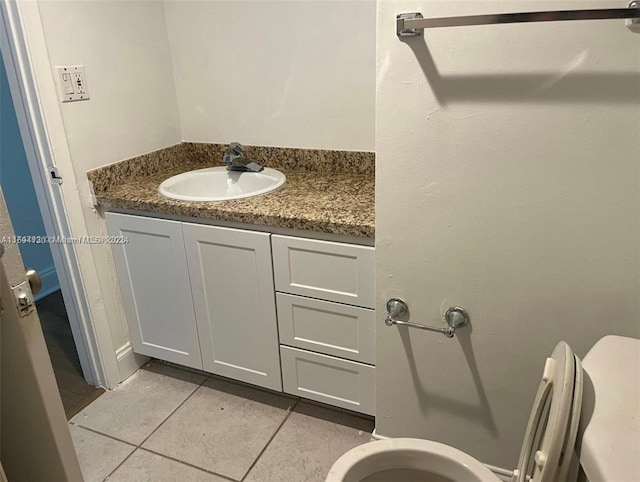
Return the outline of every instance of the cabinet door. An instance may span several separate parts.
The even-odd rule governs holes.
[[[182,234],[181,223],[173,221],[111,213],[107,213],[106,218],[109,231],[111,235],[128,237],[128,243],[112,245],[115,263],[134,352],[202,370],[202,364]]]
[[[273,280],[269,234],[233,229],[184,223],[183,230],[204,368],[206,371],[275,390],[282,390]]]

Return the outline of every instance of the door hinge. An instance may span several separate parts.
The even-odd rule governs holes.
[[[12,288],[16,305],[20,316],[23,317],[29,314],[33,311],[34,307],[34,299],[29,285],[27,281],[25,281],[13,287]]]
[[[63,178],[59,175],[59,171],[57,167],[53,165],[49,166],[48,165],[48,169],[51,181],[56,184],[62,184]]]

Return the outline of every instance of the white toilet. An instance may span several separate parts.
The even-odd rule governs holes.
[[[583,393],[583,371],[580,361],[565,342],[560,342],[546,361],[542,378],[532,409],[518,463],[512,478],[512,482],[566,482],[571,465],[571,478],[577,471],[577,462],[574,451],[580,416]],[[407,438],[398,438],[377,441],[359,446],[346,453],[334,464],[326,478],[326,482],[498,482],[502,480],[480,462],[461,451],[443,444],[426,440]],[[596,360],[595,352],[590,361],[592,366],[600,366],[611,358],[611,353],[621,353],[623,344],[627,348],[628,356],[632,366],[635,358],[636,371],[640,352],[640,340],[610,336],[602,339],[591,351],[602,352]],[[599,401],[601,412],[610,412],[609,408],[602,401],[612,392],[609,386],[601,389]],[[598,471],[610,458],[603,454],[602,461],[593,459],[592,453],[589,461]],[[627,419],[618,423],[638,425],[637,414],[629,413]],[[596,395],[598,390],[596,377],[592,377]],[[630,439],[622,443],[631,444],[630,450],[634,450],[633,443]],[[635,456],[629,455],[628,462],[632,464]],[[637,398],[631,397],[630,403],[637,403]],[[598,439],[602,439],[602,432],[596,432]],[[605,430],[610,430],[611,424],[609,420]],[[614,480],[608,476],[600,480]],[[601,377],[607,381],[612,377]],[[583,440],[583,445],[588,445],[587,441]],[[597,418],[595,409],[593,419]]]

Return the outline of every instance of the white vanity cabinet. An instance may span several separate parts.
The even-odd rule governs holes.
[[[374,248],[356,245],[277,235],[272,235],[272,245],[278,313],[283,386],[285,392],[368,414],[375,414],[375,314],[374,309],[375,300]]]
[[[364,246],[288,236],[117,213],[106,213],[109,234],[128,237],[128,243],[113,245],[115,263],[134,352],[198,369],[256,385],[368,414],[375,414],[375,313],[374,248]]]
[[[198,369],[203,369],[188,269],[183,240],[181,222],[118,214],[106,213],[106,220],[110,234],[128,238],[127,244],[112,244],[114,258],[132,345],[134,352]]]

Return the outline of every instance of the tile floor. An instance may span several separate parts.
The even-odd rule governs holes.
[[[107,392],[70,420],[70,430],[86,482],[102,481],[207,482],[245,481],[250,482],[322,482],[334,461],[347,450],[370,440],[374,422],[370,419],[316,405],[285,395],[269,392],[163,364],[152,362],[112,391]]]

